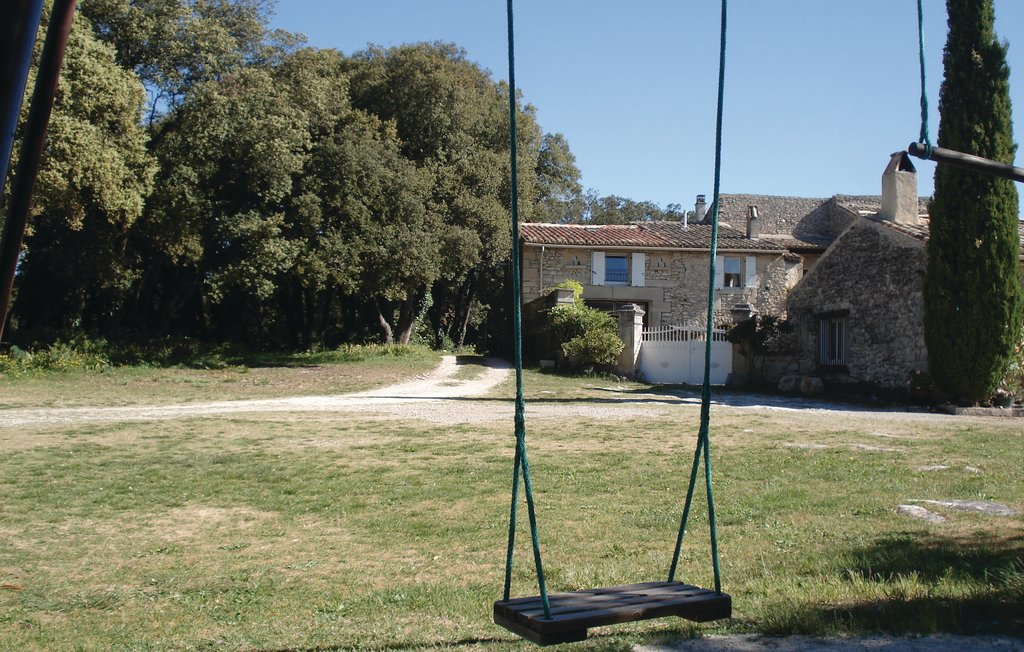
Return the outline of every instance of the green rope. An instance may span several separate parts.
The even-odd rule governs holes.
[[[727,22],[727,0],[722,0],[721,11],[720,50],[716,130],[715,162],[711,243],[710,252],[704,375],[701,397],[700,429],[687,494],[669,574],[668,581],[674,580],[693,496],[699,464],[703,452],[707,498],[715,591],[721,594],[720,563],[717,542],[717,533],[712,484],[709,431],[710,427],[710,405],[711,389],[710,376],[713,335],[716,265],[720,194],[722,138]]]
[[[930,139],[929,132],[928,101],[926,89],[926,76],[925,55],[922,0],[917,0],[918,34],[919,32],[919,62],[921,86],[920,106],[921,110],[921,126],[920,130],[919,141],[925,145],[926,158],[930,158],[932,153],[933,147]]]
[[[514,71],[513,0],[507,1],[509,79],[510,155],[511,177],[512,263],[514,345],[516,379],[515,424],[516,450],[514,463],[504,590],[504,600],[510,599],[512,564],[517,520],[519,476],[521,470],[527,504],[536,572],[545,618],[551,619],[550,607],[541,557],[539,538],[525,438],[525,403],[523,391],[522,336],[520,251],[519,240],[520,234],[518,209],[516,89]]]

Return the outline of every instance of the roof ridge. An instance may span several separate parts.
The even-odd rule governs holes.
[[[632,222],[624,224],[590,224],[568,223],[556,223],[534,222],[524,222],[519,226],[533,226],[546,227],[569,228],[588,228],[590,229],[604,227],[623,227],[634,226],[637,224]]]

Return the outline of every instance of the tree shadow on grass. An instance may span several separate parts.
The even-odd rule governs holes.
[[[960,634],[997,634],[1024,635],[1024,535],[1001,537],[978,535],[963,537],[945,537],[932,534],[900,533],[882,537],[868,546],[850,551],[840,562],[851,582],[866,582],[880,585],[886,594],[885,598],[833,604],[814,604],[811,595],[806,604],[781,606],[771,611],[757,627],[763,633],[773,635],[804,634],[927,634],[937,632]]]

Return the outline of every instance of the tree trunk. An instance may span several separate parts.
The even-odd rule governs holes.
[[[462,347],[464,344],[473,307],[475,300],[475,288],[471,286],[469,292],[460,329],[458,341],[458,347]]]
[[[415,291],[403,299],[399,307],[399,314],[395,329],[395,343],[403,345],[408,345],[417,318],[423,305],[423,301],[425,297],[425,289],[420,289]]]
[[[374,302],[377,308],[379,324],[384,334],[384,344],[390,344],[394,342],[394,335],[393,330],[385,314],[392,312],[387,302],[381,299],[378,299]]]

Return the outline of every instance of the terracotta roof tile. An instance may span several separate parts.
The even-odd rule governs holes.
[[[691,249],[709,249],[711,241],[711,226],[703,224],[691,224],[684,226],[681,222],[652,221],[618,225],[569,225],[538,223],[523,223],[519,230],[523,241],[530,244],[585,246]],[[749,239],[740,231],[723,226],[719,230],[718,248],[725,251],[732,250],[778,252],[784,251],[785,247],[769,239]]]
[[[675,245],[656,234],[635,224],[623,225],[570,225],[539,223],[524,223],[519,227],[523,242],[550,245],[647,247],[671,247]]]
[[[710,249],[711,237],[711,224],[694,224],[684,225],[680,222],[659,221],[643,223],[643,228],[655,231],[664,238],[673,242],[676,247],[692,249]],[[771,240],[765,239],[751,239],[746,237],[745,233],[733,228],[720,225],[718,232],[718,250],[775,251],[783,251],[784,247]]]

